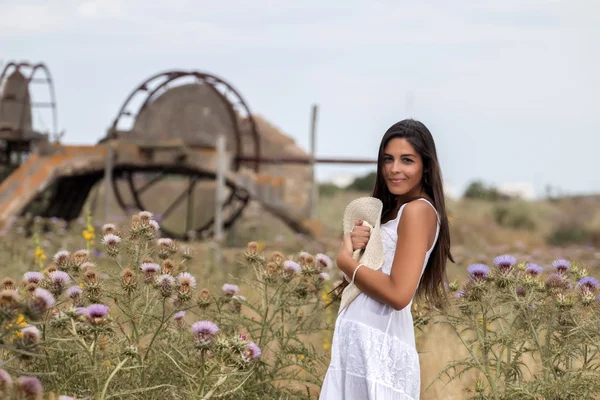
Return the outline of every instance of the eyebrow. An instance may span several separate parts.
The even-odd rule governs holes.
[[[411,153],[407,153],[405,154],[401,154],[400,157],[415,157],[415,155]],[[388,156],[393,158],[393,155],[386,153],[384,153],[384,156]]]

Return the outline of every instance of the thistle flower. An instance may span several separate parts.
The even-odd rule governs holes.
[[[223,295],[227,297],[231,297],[239,292],[239,288],[237,285],[233,284],[224,284],[222,288],[223,294]]]
[[[96,266],[93,262],[87,261],[82,264],[81,263],[80,270],[84,272],[85,272],[90,269],[94,269]]]
[[[558,273],[565,273],[570,269],[571,265],[571,264],[568,260],[562,259],[558,259],[552,262],[552,264]]]
[[[466,294],[465,290],[460,290],[456,292],[455,296],[457,300],[459,300],[463,298],[464,298],[465,294]]]
[[[114,246],[118,245],[121,241],[122,239],[118,236],[114,234],[110,233],[103,235],[102,243],[106,246]]]
[[[173,261],[167,258],[162,263],[162,273],[165,274],[173,274],[173,271],[174,273],[176,267]]]
[[[220,331],[218,327],[214,322],[203,320],[205,321],[199,321],[193,324],[191,328],[192,333],[197,347],[201,349],[205,349],[209,347],[212,343],[215,335]]]
[[[173,317],[175,321],[179,321],[178,322],[183,320],[185,316],[186,312],[184,311],[179,311],[173,315],[175,316]]]
[[[168,274],[162,274],[156,278],[155,282],[160,291],[161,295],[166,298],[171,296],[175,283],[175,278]]]
[[[51,308],[55,305],[56,301],[53,295],[47,290],[39,287],[34,290],[33,294],[34,298],[33,300],[36,306],[39,306],[39,310],[43,311]]]
[[[511,255],[501,255],[496,257],[493,261],[494,265],[496,265],[501,272],[506,273],[510,271],[516,263],[517,262],[516,258]]]
[[[142,223],[146,223],[146,224],[153,218],[153,214],[151,212],[147,211],[141,211],[137,214],[140,219]]]
[[[180,290],[181,292],[186,293],[196,288],[196,280],[190,273],[186,272],[182,272],[177,277],[179,282]]]
[[[319,280],[324,281],[329,280],[330,278],[329,274],[328,274],[324,272],[323,272],[318,275]]]
[[[287,276],[292,276],[296,274],[300,274],[301,272],[301,268],[299,264],[294,261],[290,260],[286,260],[283,264],[283,269],[285,272]]]
[[[8,277],[7,277],[3,279],[2,284],[3,288],[6,289],[15,289],[15,282],[12,278]]]
[[[254,241],[252,241],[248,243],[247,248],[247,253],[250,254],[256,254],[258,251],[258,243]]]
[[[467,267],[468,274],[469,273],[470,274],[472,279],[477,281],[484,280],[486,279],[489,273],[489,268],[487,265],[483,264],[473,264]]]
[[[597,291],[600,284],[598,280],[590,276],[587,276],[578,281],[577,285],[580,289],[585,290],[587,290],[593,293],[593,292]]]
[[[89,253],[88,251],[84,249],[80,249],[73,253],[72,258],[76,266],[80,266],[85,262],[87,261],[89,257]]]
[[[110,257],[115,257],[119,252],[119,246],[122,239],[114,233],[109,233],[104,235],[102,240],[102,244],[106,247],[107,253]]]
[[[22,340],[25,345],[30,346],[38,344],[40,340],[41,334],[38,328],[34,326],[26,326],[20,330]]]
[[[158,222],[154,220],[149,220],[148,223],[149,227],[155,232],[157,232],[160,230],[160,226]]]
[[[203,288],[198,298],[198,306],[201,308],[205,308],[209,306],[211,301],[211,296],[210,292],[207,288]]]
[[[102,231],[104,235],[112,234],[116,234],[117,232],[117,226],[111,223],[107,223],[102,226]]]
[[[528,263],[526,268],[525,271],[526,274],[533,277],[535,276],[539,276],[543,271],[543,267],[540,266],[536,264],[530,263]]]
[[[300,261],[304,263],[307,256],[310,256],[311,254],[305,251],[301,251],[299,254],[299,257]]]
[[[50,272],[49,276],[51,283],[51,291],[56,295],[61,294],[70,280],[70,276],[66,272],[62,271],[55,271],[51,273]]]
[[[134,271],[130,268],[125,268],[121,273],[121,277],[123,286],[130,286],[134,284],[135,284],[135,275]]]
[[[142,263],[140,268],[144,273],[146,282],[151,282],[154,276],[154,274],[158,273],[160,271],[160,267],[158,264],[152,263]]]
[[[105,320],[108,315],[109,311],[109,307],[103,304],[92,304],[87,307],[81,310],[82,315],[85,315],[90,323],[93,325],[99,325],[105,322]]]
[[[29,283],[34,283],[39,284],[44,278],[43,274],[39,272],[26,272],[24,275],[24,280],[26,284]]]
[[[546,286],[550,289],[564,289],[568,288],[569,284],[569,282],[564,278],[562,274],[558,273],[554,273],[550,275],[549,275],[547,279],[546,280]]]
[[[331,259],[331,258],[324,254],[320,253],[319,252],[316,256],[316,260],[317,264],[320,268],[321,269],[329,269],[332,267],[333,263]]]
[[[21,395],[23,399],[30,400],[41,400],[43,395],[43,389],[41,384],[37,377],[32,377],[26,376],[22,376],[17,379],[16,383],[17,391]]]
[[[526,296],[526,292],[524,288],[520,287],[517,287],[515,290],[517,296],[520,297],[524,297]]]
[[[56,265],[60,268],[62,269],[66,269],[68,267],[71,260],[71,253],[65,250],[60,250],[54,255],[53,260]]]
[[[262,353],[261,349],[260,348],[257,344],[253,342],[249,342],[246,347],[245,351],[242,354],[242,356],[243,360],[247,362],[255,360],[259,358]]]
[[[77,302],[80,298],[83,291],[81,287],[76,285],[68,288],[66,292],[66,296],[73,300],[75,302]]]
[[[271,261],[277,263],[282,262],[284,258],[284,257],[282,253],[278,251],[274,251],[271,255],[269,259],[269,261]]]
[[[13,380],[9,373],[3,369],[0,369],[0,394],[9,392],[11,389],[13,384]]]
[[[93,269],[87,269],[84,273],[84,280],[87,286],[96,286],[99,282],[99,278],[97,272]]]

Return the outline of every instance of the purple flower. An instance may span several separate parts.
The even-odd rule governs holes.
[[[83,291],[81,287],[79,286],[72,286],[68,288],[66,292],[66,296],[72,299],[75,299],[79,297]]]
[[[489,273],[489,268],[487,265],[483,264],[473,264],[468,267],[467,266],[467,270],[473,279],[478,280],[482,280],[486,279]]]
[[[588,276],[587,276],[578,281],[578,282],[577,286],[582,289],[586,289],[592,292],[595,292],[598,288],[600,284],[598,280],[592,277]]]
[[[92,304],[87,307],[82,309],[77,309],[78,313],[86,316],[89,322],[96,325],[103,323],[108,315],[109,311],[109,307],[103,304]]]
[[[147,273],[155,273],[159,271],[160,270],[160,266],[158,264],[152,263],[142,263],[140,269],[141,267],[141,270]]]
[[[114,246],[118,245],[121,241],[122,239],[118,236],[114,234],[110,233],[103,235],[102,243],[106,246]]]
[[[317,253],[315,257],[317,263],[321,268],[322,269],[327,269],[331,268],[332,264],[332,260],[326,255],[321,253]]]
[[[70,277],[66,272],[56,270],[58,271],[54,271],[49,274],[50,279],[55,286],[59,287],[63,287],[70,281]]]
[[[196,287],[196,279],[188,272],[183,272],[178,275],[179,286],[187,286],[193,289]]]
[[[555,269],[560,273],[564,273],[568,271],[571,267],[571,263],[567,260],[563,259],[556,259],[552,264]]]
[[[301,268],[299,264],[291,260],[286,260],[283,264],[283,269],[289,274],[298,274],[301,272]]]
[[[218,326],[214,323],[210,321],[202,320],[204,321],[199,321],[193,324],[191,328],[192,333],[197,346],[202,349],[208,348],[212,342],[215,336],[219,331]]]
[[[174,320],[179,322],[180,321],[185,317],[185,311],[180,311],[176,313],[175,312],[173,319],[174,317]]]
[[[44,279],[43,274],[39,272],[26,272],[24,275],[24,281],[27,283],[34,283],[38,284],[40,282]]]
[[[9,373],[3,369],[0,369],[0,392],[8,391],[12,386],[13,382],[13,380]]]
[[[252,342],[251,342],[247,344],[246,352],[245,350],[244,354],[244,358],[248,360],[255,360],[259,358],[262,353],[261,349],[260,348],[256,343]]]
[[[34,326],[27,326],[23,328],[22,328],[20,332],[21,332],[22,336],[24,342],[30,344],[35,344],[39,343],[40,338],[41,334],[38,328]]]
[[[496,257],[493,261],[494,264],[503,272],[508,272],[516,263],[517,262],[516,258],[511,255],[501,255]]]
[[[26,376],[22,376],[17,379],[17,384],[18,392],[26,399],[37,400],[42,398],[43,394],[43,389],[41,384],[37,377],[32,377]]]
[[[222,288],[223,294],[226,296],[231,297],[239,292],[239,288],[237,285],[233,284],[224,284]]]
[[[462,299],[465,295],[466,294],[465,290],[459,290],[461,291],[457,291],[455,295],[456,299]]]
[[[531,276],[536,276],[540,275],[543,271],[543,267],[540,266],[536,264],[530,263],[531,264],[527,264],[527,266],[525,270],[525,273]]]
[[[69,251],[64,250],[60,250],[54,255],[53,259],[56,264],[60,267],[64,266],[69,260],[71,255]]]
[[[53,295],[47,290],[39,287],[34,290],[33,294],[34,298],[39,304],[43,306],[44,309],[48,309],[54,306],[56,302],[56,301]]]
[[[328,274],[324,272],[323,272],[318,275],[319,279],[325,281],[330,279],[330,278],[329,274]]]

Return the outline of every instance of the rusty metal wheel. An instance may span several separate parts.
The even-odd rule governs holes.
[[[151,142],[172,139],[180,139],[187,144],[214,147],[219,133],[226,135],[226,150],[233,153],[232,172],[240,171],[242,164],[257,173],[260,166],[260,142],[256,126],[246,102],[234,88],[223,80],[213,75],[194,71],[171,71],[155,75],[138,86],[128,97],[120,109],[106,138],[140,140]],[[206,237],[212,235],[214,222],[214,191],[215,173],[207,170],[185,170],[174,167],[157,170],[133,168],[114,171],[112,184],[115,197],[121,208],[130,213],[136,210],[148,210],[160,216],[162,231],[174,238]],[[223,206],[224,224],[226,228],[232,225],[250,201],[249,193],[226,181],[228,193]],[[244,158],[255,160],[243,162]]]

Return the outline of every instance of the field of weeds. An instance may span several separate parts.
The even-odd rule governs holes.
[[[151,399],[254,399],[316,398],[328,361],[332,327],[335,321],[336,303],[326,309],[327,293],[339,278],[332,261],[339,246],[343,209],[351,199],[366,194],[341,192],[321,200],[317,216],[323,223],[323,234],[317,241],[294,233],[277,219],[266,217],[254,204],[228,234],[226,244],[218,258],[214,244],[208,242],[180,243],[161,237],[160,225],[150,213],[114,217],[107,222],[84,217],[67,227],[62,221],[23,219],[0,240],[0,256],[4,264],[0,303],[1,343],[0,390],[4,398]],[[446,310],[433,310],[415,303],[414,307],[417,342],[421,357],[423,399],[577,399],[598,397],[598,364],[600,312],[596,269],[600,255],[595,234],[600,224],[593,199],[536,203],[457,201],[449,202],[455,264],[450,264],[448,288],[453,302]]]

